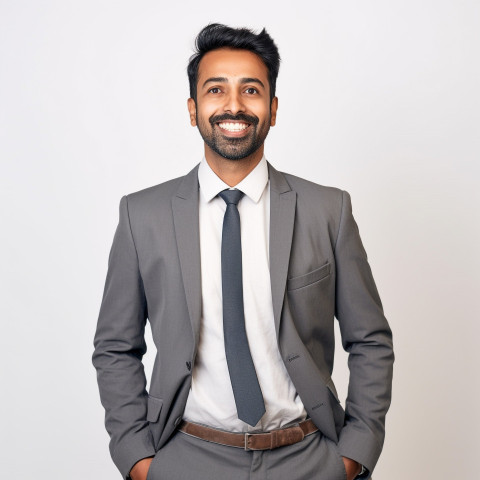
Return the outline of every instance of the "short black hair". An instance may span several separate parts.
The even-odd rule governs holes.
[[[217,49],[222,48],[242,49],[250,51],[259,56],[268,69],[268,77],[270,88],[270,102],[275,97],[276,81],[278,74],[281,60],[278,49],[272,38],[267,32],[265,28],[258,34],[247,28],[234,28],[218,23],[212,23],[203,28],[197,36],[195,42],[195,53],[190,57],[187,69],[189,81],[190,97],[197,101],[197,92],[198,72],[200,61],[207,52]]]

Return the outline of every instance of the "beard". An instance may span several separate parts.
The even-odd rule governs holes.
[[[212,116],[208,119],[208,123],[199,118],[197,113],[196,118],[198,129],[204,141],[210,149],[222,157],[229,160],[240,160],[249,156],[258,150],[263,144],[268,134],[270,126],[270,115],[267,121],[260,125],[258,117],[242,114],[236,116],[227,114]],[[229,137],[223,134],[217,123],[223,121],[241,121],[250,124],[248,134],[243,137]]]

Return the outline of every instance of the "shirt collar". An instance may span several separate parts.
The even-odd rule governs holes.
[[[231,187],[218,177],[208,164],[205,157],[203,157],[198,170],[198,179],[201,193],[205,201],[209,202],[223,190],[233,188],[239,189],[254,202],[258,203],[268,182],[268,165],[264,154],[262,158],[256,166],[243,180],[233,187]]]

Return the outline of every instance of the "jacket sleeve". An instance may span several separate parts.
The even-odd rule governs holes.
[[[113,461],[125,479],[129,479],[129,473],[134,464],[140,459],[155,455],[155,451],[148,423],[146,419],[147,405],[146,379],[142,359],[147,349],[144,336],[147,313],[147,304],[140,274],[136,249],[130,225],[127,195],[120,199],[119,212],[119,221],[114,237],[108,260],[108,268],[94,340],[94,351],[92,357],[92,362],[96,370],[101,402],[105,410],[105,426],[110,438],[109,450]]]
[[[352,211],[350,195],[344,191],[340,223],[335,246],[336,276],[336,316],[339,322],[343,347],[348,353],[348,365],[350,373],[348,392],[345,407],[345,423],[340,435],[338,444],[341,455],[357,461],[372,472],[377,462],[383,447],[385,431],[385,417],[390,405],[394,356],[391,330],[384,315],[382,305]]]

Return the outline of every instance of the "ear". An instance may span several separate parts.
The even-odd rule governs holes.
[[[189,112],[190,120],[191,125],[195,127],[197,125],[196,120],[196,106],[195,102],[193,98],[188,98],[187,103],[187,107]]]
[[[278,106],[278,98],[275,96],[272,100],[270,108],[270,116],[271,114],[270,126],[275,126],[276,122],[276,117]]]

